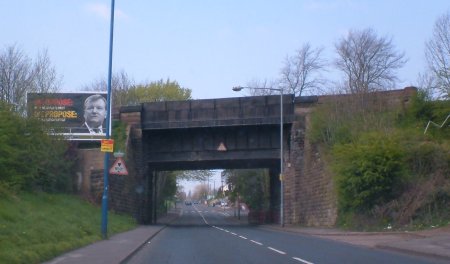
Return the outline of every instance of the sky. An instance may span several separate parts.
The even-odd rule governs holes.
[[[450,2],[446,0],[306,0],[192,0],[188,1],[176,0],[155,1],[151,0],[115,0],[115,13],[113,61],[113,72],[125,71],[137,84],[169,78],[178,82],[182,87],[191,89],[193,99],[237,97],[243,95],[230,90],[235,85],[245,85],[254,80],[276,80],[286,56],[291,55],[305,43],[309,42],[312,47],[324,47],[324,58],[331,62],[335,59],[334,43],[352,29],[373,28],[378,35],[391,37],[398,51],[404,52],[409,61],[399,72],[399,88],[417,83],[417,74],[425,70],[424,43],[431,37],[433,25],[437,17],[450,10]],[[48,0],[44,1],[22,0],[0,0],[0,51],[14,44],[31,58],[37,57],[38,52],[47,48],[52,64],[63,79],[62,91],[78,91],[96,80],[107,78],[108,66],[111,0]],[[328,77],[339,80],[339,73],[330,71]]]
[[[310,43],[313,48],[324,47],[324,58],[331,63],[336,57],[333,44],[341,38],[345,37],[349,30],[371,28],[380,36],[392,37],[393,43],[399,52],[404,52],[408,61],[398,73],[399,79],[398,88],[416,84],[418,74],[424,71],[426,66],[424,55],[425,42],[431,37],[434,22],[441,15],[450,10],[450,1],[446,0],[249,0],[166,0],[162,1],[148,0],[115,0],[115,13],[113,60],[113,72],[125,71],[136,83],[144,83],[168,78],[191,90],[193,99],[222,98],[244,96],[231,90],[232,86],[245,85],[255,80],[277,80],[285,57],[291,55],[305,43]],[[111,0],[0,0],[0,51],[14,44],[33,60],[39,52],[46,49],[53,65],[62,79],[62,92],[82,91],[83,87],[99,79],[106,79],[108,70]],[[339,82],[340,76],[338,72],[330,70],[328,78]]]

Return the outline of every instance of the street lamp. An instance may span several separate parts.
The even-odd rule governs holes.
[[[260,87],[262,88],[256,87],[248,87],[236,86],[232,88],[232,90],[237,92],[242,90],[244,89],[267,90],[278,91],[280,94],[280,173],[279,177],[280,181],[280,222],[281,227],[284,227],[284,197],[283,192],[284,194],[283,163],[283,89],[281,88],[272,88],[268,87],[266,88]]]
[[[115,0],[111,0],[110,30],[109,47],[109,55],[108,72],[107,95],[107,107],[106,130],[106,139],[110,139],[111,135],[111,98],[112,66],[113,37],[114,27],[114,20]],[[109,170],[108,171],[109,163],[109,153],[105,151],[104,160],[104,179],[102,201],[101,228],[101,231],[103,239],[107,239],[108,214],[108,206]]]

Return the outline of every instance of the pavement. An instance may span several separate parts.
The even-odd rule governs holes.
[[[283,227],[276,225],[264,225],[263,228],[279,230],[313,236],[337,241],[370,248],[374,248],[400,252],[405,254],[429,257],[444,260],[450,262],[450,226],[420,231],[407,232],[409,231],[401,232],[390,231],[382,232],[353,232],[330,228],[310,228],[287,225]]]
[[[352,232],[331,228],[314,228],[300,227],[292,225],[286,225],[282,227],[278,225],[261,225],[260,228],[291,232],[318,237],[370,248],[375,248],[400,252],[411,255],[426,256],[450,262],[450,226],[421,231],[407,232],[395,232],[391,231],[383,232]],[[145,226],[140,226],[133,230],[112,236],[107,239],[92,244],[66,253],[44,264],[77,264],[81,263],[100,264],[124,263],[137,251],[179,216],[179,211],[170,211],[170,212],[162,218],[158,219],[158,225]],[[245,225],[247,221],[244,216],[241,220],[233,219]]]
[[[43,263],[45,264],[107,264],[124,263],[137,251],[167,226],[171,222],[175,220],[179,216],[179,212],[175,210],[170,212],[163,217],[159,218],[156,225],[143,225],[132,230],[114,235],[105,240],[99,241],[78,249],[68,252],[49,261]]]

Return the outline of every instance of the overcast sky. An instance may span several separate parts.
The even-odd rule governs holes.
[[[323,47],[325,58],[331,63],[335,57],[334,43],[351,29],[373,28],[379,36],[391,36],[398,51],[404,52],[409,61],[399,73],[398,89],[416,83],[418,73],[425,69],[424,42],[430,38],[435,20],[450,9],[450,1],[446,0],[212,0],[160,0],[115,0],[116,8],[113,59],[113,72],[124,70],[137,83],[169,78],[176,81],[183,87],[192,89],[194,99],[243,96],[230,90],[235,85],[245,85],[253,80],[272,80],[278,78],[283,61],[287,55],[291,55],[307,41],[314,47]],[[101,78],[106,79],[108,67],[110,14],[110,0],[0,0],[0,50],[15,44],[30,58],[35,58],[38,52],[47,49],[51,60],[58,73],[63,76],[63,92],[79,92],[83,86]],[[340,75],[331,71],[328,76],[337,81]]]

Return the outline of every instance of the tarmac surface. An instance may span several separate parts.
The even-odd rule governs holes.
[[[336,229],[312,228],[299,227],[287,225],[283,227],[276,225],[262,225],[257,228],[264,228],[288,232],[294,232],[305,235],[309,235],[365,247],[401,252],[410,255],[426,256],[450,263],[450,226],[428,230],[411,232],[349,232]],[[137,251],[150,240],[166,227],[166,225],[177,218],[179,214],[176,210],[168,213],[165,217],[158,219],[158,225],[144,226],[140,226],[133,230],[112,236],[107,239],[92,244],[66,253],[44,264],[77,264],[81,263],[100,264],[124,263]],[[245,218],[241,218],[240,222],[245,223],[247,222]]]

